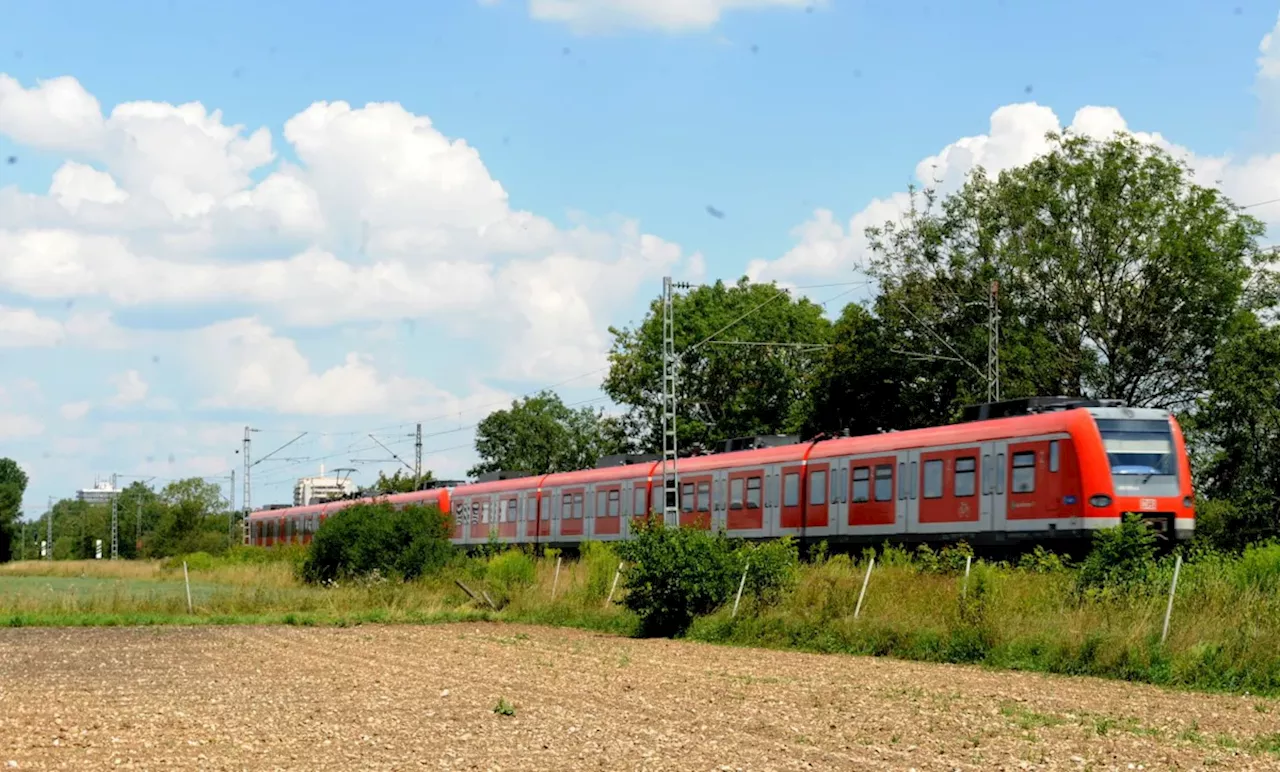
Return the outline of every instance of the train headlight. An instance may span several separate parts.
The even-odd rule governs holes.
[[[1090,497],[1089,502],[1092,506],[1101,508],[1110,506],[1112,503],[1112,499],[1110,496],[1103,494],[1099,494]]]

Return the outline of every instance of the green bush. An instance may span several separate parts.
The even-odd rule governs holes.
[[[962,541],[956,544],[946,544],[939,552],[935,552],[929,545],[922,543],[917,546],[913,562],[921,573],[947,574],[960,573],[964,571],[967,561],[973,557],[973,550],[966,542]]]
[[[1144,524],[1140,516],[1128,512],[1119,526],[1095,532],[1093,547],[1081,566],[1077,579],[1077,588],[1083,592],[1102,593],[1120,591],[1141,591],[1149,586],[1156,567],[1155,554],[1156,535]]]
[[[1253,588],[1269,594],[1274,593],[1280,585],[1280,543],[1269,541],[1264,543],[1252,545],[1246,548],[1236,567],[1236,575],[1240,589]]]
[[[486,569],[486,580],[490,587],[505,600],[509,600],[515,591],[533,585],[536,580],[536,563],[527,553],[518,549],[509,549],[489,559]]]
[[[621,558],[627,561],[625,606],[638,616],[642,635],[665,636],[682,634],[697,616],[708,613],[731,598],[742,569],[744,556],[723,535],[694,528],[667,528],[660,515],[634,520],[633,538],[617,545]]]
[[[580,546],[580,559],[587,569],[587,581],[583,592],[587,600],[602,600],[607,597],[620,562],[619,555],[606,544],[598,541],[585,541]]]
[[[410,580],[443,567],[453,555],[448,517],[435,507],[410,506],[397,510],[388,502],[355,503],[328,517],[316,533],[301,568],[302,579],[309,583],[320,583],[352,578],[383,576]]]
[[[1022,554],[1019,559],[1017,566],[1019,570],[1031,573],[1053,573],[1066,570],[1067,565],[1059,555],[1048,551],[1041,545],[1036,545],[1032,551]]]
[[[780,539],[744,546],[740,551],[749,562],[744,589],[744,595],[764,604],[776,603],[785,591],[794,586],[798,575],[799,559],[797,544],[791,535]]]

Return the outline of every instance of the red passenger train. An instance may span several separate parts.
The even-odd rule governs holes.
[[[1115,402],[1037,398],[970,407],[965,423],[867,436],[841,437],[679,459],[679,522],[683,525],[724,530],[731,538],[766,539],[787,535],[831,542],[899,542],[964,539],[975,544],[1088,538],[1094,530],[1117,525],[1125,512],[1139,513],[1165,540],[1184,540],[1194,532],[1194,505],[1190,469],[1183,435],[1175,418],[1165,410],[1125,407]],[[627,539],[632,516],[662,509],[662,464],[650,458],[641,463],[620,464],[587,470],[486,481],[381,497],[394,504],[433,504],[453,514],[453,543],[463,546],[488,542],[491,532],[502,542],[568,546],[582,541]],[[247,544],[306,543],[328,515],[355,502],[347,500],[311,506],[255,511],[248,517]]]

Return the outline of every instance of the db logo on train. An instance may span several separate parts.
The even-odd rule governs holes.
[[[1144,511],[1154,511],[1157,507],[1157,501],[1153,498],[1142,498],[1140,501],[1140,509]]]

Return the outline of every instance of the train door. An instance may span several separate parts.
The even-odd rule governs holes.
[[[984,510],[988,529],[995,532],[1004,532],[1008,530],[1007,506],[1008,498],[1007,484],[1008,480],[1008,442],[1003,440],[993,441],[982,445],[982,483]]]
[[[713,472],[712,488],[713,492],[712,519],[711,526],[712,531],[727,531],[727,514],[728,504],[727,500],[728,470],[720,470]]]
[[[619,525],[619,539],[628,539],[631,520],[635,515],[633,511],[637,503],[636,498],[636,492],[641,483],[637,481],[624,481],[620,487],[621,509],[621,521]]]
[[[831,462],[829,482],[828,515],[829,533],[834,534],[844,534],[847,529],[847,509],[849,474],[849,463],[847,459],[836,459]]]
[[[905,524],[907,533],[920,533],[918,497],[920,485],[920,452],[916,450],[908,450],[897,453],[898,463],[897,477],[898,481],[898,511],[899,521]]]
[[[778,526],[781,532],[801,529],[803,515],[804,475],[804,467],[798,464],[782,467],[780,476],[781,484],[781,490]]]

